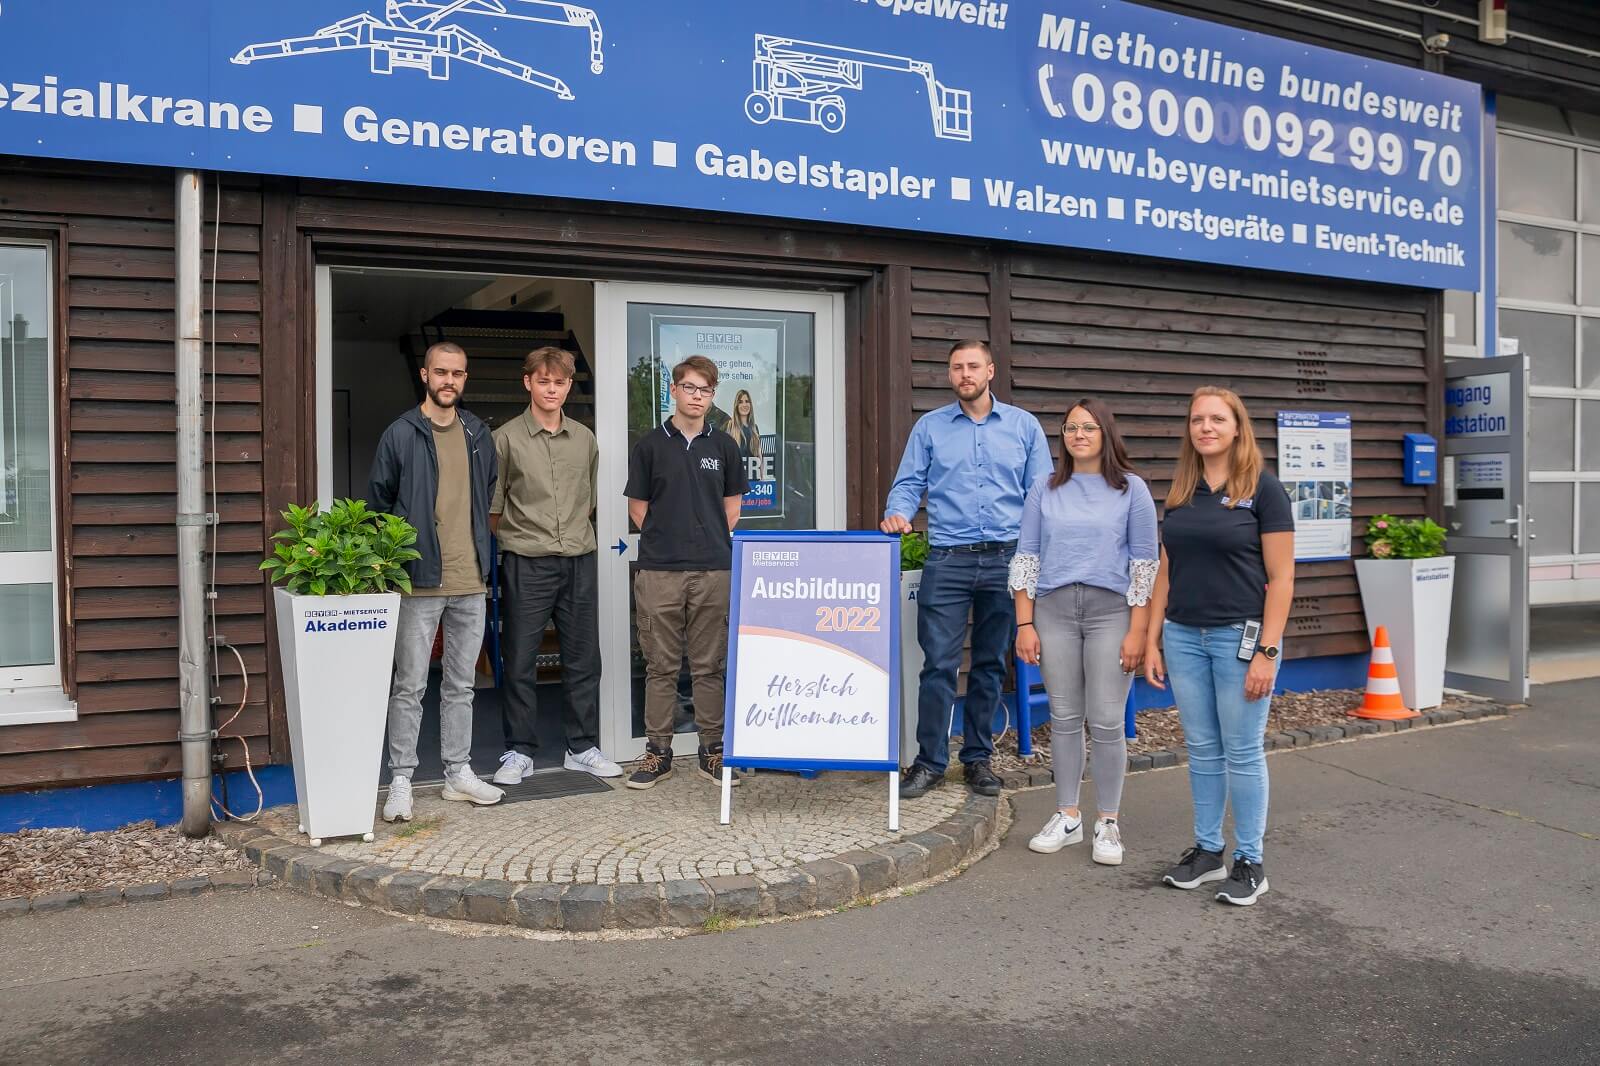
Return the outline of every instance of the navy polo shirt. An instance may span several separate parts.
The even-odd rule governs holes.
[[[628,498],[647,501],[649,505],[640,539],[639,568],[650,570],[730,570],[732,565],[731,540],[723,499],[744,494],[749,488],[736,441],[725,432],[707,427],[688,440],[669,417],[660,427],[647,433],[631,448],[625,494]]]
[[[1170,564],[1166,620],[1193,627],[1214,627],[1262,619],[1267,578],[1261,547],[1261,534],[1294,531],[1293,508],[1281,483],[1271,474],[1262,471],[1254,496],[1229,509],[1225,491],[1213,493],[1202,476],[1188,505],[1166,510],[1160,536]]]

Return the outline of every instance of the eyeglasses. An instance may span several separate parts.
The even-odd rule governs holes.
[[[1062,425],[1062,431],[1064,435],[1070,436],[1075,434],[1081,430],[1086,435],[1092,435],[1099,432],[1102,428],[1099,424],[1090,422],[1081,424],[1067,422]]]
[[[710,396],[714,394],[715,390],[715,386],[700,386],[691,384],[684,382],[678,382],[676,387],[686,394],[693,397]]]

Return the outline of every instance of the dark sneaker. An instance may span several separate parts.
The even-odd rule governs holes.
[[[720,786],[723,774],[723,744],[719,742],[710,746],[701,746],[698,751],[698,770],[699,774]],[[741,783],[741,778],[737,772],[732,776],[731,787],[738,787]]]
[[[1177,863],[1162,878],[1163,883],[1181,889],[1194,889],[1205,883],[1225,879],[1227,873],[1221,852],[1209,851],[1196,846],[1185,852]]]
[[[1252,906],[1260,896],[1268,891],[1269,885],[1262,865],[1236,856],[1232,869],[1225,882],[1216,894],[1216,900],[1239,906]]]
[[[1002,790],[1002,783],[999,777],[994,773],[988,760],[979,760],[964,766],[965,781],[970,791],[983,796],[999,796]]]
[[[906,773],[901,781],[899,794],[902,799],[912,799],[921,797],[931,789],[943,784],[943,776],[920,764],[914,764]]]
[[[646,750],[625,783],[626,787],[633,789],[647,789],[671,775],[673,754],[670,748],[659,748],[647,742]]]

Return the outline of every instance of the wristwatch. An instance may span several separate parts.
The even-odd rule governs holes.
[[[1267,645],[1262,645],[1257,648],[1258,653],[1263,655],[1270,661],[1278,660],[1281,650],[1279,646]]]

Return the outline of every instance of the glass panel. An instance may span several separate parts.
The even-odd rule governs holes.
[[[1575,243],[1573,234],[1543,227],[1500,222],[1499,227],[1499,294],[1503,297],[1569,304],[1575,299]]]
[[[46,665],[54,663],[54,589],[51,583],[0,586],[0,668]]]
[[[1579,470],[1600,473],[1600,401],[1582,401],[1580,405],[1581,409],[1581,419]]]
[[[1582,370],[1582,388],[1600,387],[1600,318],[1584,318],[1581,324]]]
[[[751,487],[743,502],[740,530],[809,529],[816,528],[817,476],[815,458],[815,322],[809,313],[652,304],[629,304],[627,316],[629,447],[668,418],[674,409],[669,390],[672,367],[688,355],[703,354],[719,365],[719,379],[708,421],[737,440]],[[643,660],[636,655],[633,667],[633,735],[644,736]],[[686,670],[679,680],[680,695],[676,729],[681,732],[694,730],[689,678]]]
[[[1575,218],[1576,159],[1574,148],[1502,134],[1498,139],[1499,197],[1501,210],[1570,220]]]
[[[1531,546],[1531,554],[1536,557],[1562,556],[1572,554],[1573,483],[1531,483],[1528,489],[1528,510],[1534,521],[1531,528],[1536,537]]]
[[[1570,130],[1560,108],[1554,105],[1503,95],[1499,95],[1496,104],[1498,122],[1503,126],[1514,126],[1566,135]]]
[[[1447,669],[1474,677],[1507,680],[1510,672],[1509,643],[1506,636],[1510,629],[1510,557],[1501,555],[1460,554],[1456,559],[1455,589],[1451,600],[1451,619]]]
[[[1573,469],[1574,455],[1575,401],[1563,398],[1534,397],[1530,402],[1530,471],[1569,471]]]
[[[1585,483],[1580,486],[1579,551],[1584,554],[1600,554],[1600,483]]]
[[[1600,152],[1586,151],[1581,154],[1582,179],[1581,183],[1580,220],[1592,224],[1600,224]]]
[[[1584,280],[1581,303],[1588,306],[1600,307],[1600,236],[1584,235],[1582,239],[1582,248]]]
[[[1579,137],[1592,141],[1600,141],[1600,114],[1591,113],[1574,110],[1569,110],[1566,115],[1570,122],[1573,130]]]
[[[1475,293],[1449,290],[1444,293],[1445,331],[1445,343],[1450,344],[1459,344],[1470,345],[1476,343],[1476,306]]]
[[[1502,337],[1519,339],[1521,352],[1531,358],[1531,381],[1532,385],[1571,388],[1575,383],[1574,323],[1573,316],[1501,309],[1499,331]]]
[[[53,513],[51,483],[48,264],[47,250],[41,247],[0,246],[0,552],[52,550]]]

